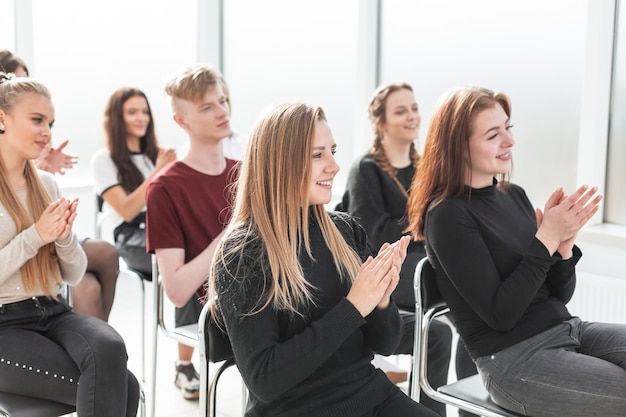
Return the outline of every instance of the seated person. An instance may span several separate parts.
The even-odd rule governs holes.
[[[236,364],[249,390],[246,416],[379,416],[437,416],[432,411],[407,396],[371,363],[374,353],[391,354],[401,339],[401,320],[391,295],[397,284],[409,237],[383,245],[377,255],[370,254],[365,232],[354,219],[343,213],[328,213],[323,206],[331,200],[333,180],[339,169],[334,157],[336,146],[322,109],[301,104],[279,105],[262,117],[253,130],[244,159],[231,222],[215,254],[209,281],[209,299],[218,299],[212,305],[214,317],[224,325],[232,345]]]
[[[408,195],[420,159],[415,146],[421,122],[421,115],[411,86],[405,83],[394,83],[380,86],[374,93],[369,105],[369,117],[374,133],[374,139],[369,152],[354,164],[349,174],[345,192],[342,201],[337,208],[354,216],[364,228],[373,247],[379,247],[385,242],[395,241],[405,234],[408,225],[406,210]],[[404,335],[394,354],[413,354],[415,321],[414,272],[418,261],[425,256],[423,241],[411,241],[407,250],[407,256],[400,272],[400,282],[391,296],[402,311]],[[428,376],[434,388],[447,384],[451,350],[452,332],[446,324],[435,320],[430,330],[428,352]],[[456,371],[459,378],[476,374],[476,367],[460,342],[457,347]],[[446,415],[445,405],[422,394],[420,401],[442,416]],[[461,416],[472,415],[460,410]]]
[[[106,107],[104,125],[107,138],[107,148],[98,150],[92,157],[91,162],[96,191],[104,200],[103,211],[111,213],[116,225],[114,232],[115,246],[128,267],[141,273],[145,280],[151,280],[152,272],[151,256],[146,252],[145,231],[145,194],[150,180],[169,163],[175,161],[177,155],[173,149],[165,149],[158,146],[152,114],[147,98],[143,92],[135,88],[124,87],[115,91],[110,97]]]
[[[569,196],[560,187],[549,198],[543,210],[534,209],[523,189],[508,180],[511,171],[514,140],[511,118],[511,104],[507,95],[479,87],[463,87],[449,91],[440,99],[432,117],[423,157],[408,202],[410,226],[416,239],[425,239],[428,257],[436,272],[439,289],[449,308],[459,333],[476,365],[492,400],[502,407],[523,415],[549,417],[624,416],[626,408],[626,325],[586,322],[570,314],[566,306],[574,293],[576,282],[575,266],[583,254],[574,243],[578,232],[598,210],[601,198],[596,187],[581,186]]]
[[[107,321],[113,304],[119,268],[118,254],[115,248],[107,242],[101,240],[82,238],[80,242],[87,256],[87,270],[83,278],[72,290],[72,304],[75,311],[82,314],[91,315]],[[71,169],[77,161],[77,157],[63,152],[68,143],[65,139],[56,149],[52,147],[50,142],[46,144],[41,154],[35,161],[37,168],[53,173],[64,174],[66,169]],[[25,63],[14,54],[7,50],[0,50],[0,69],[8,73],[13,73],[17,76],[28,77],[29,73]]]

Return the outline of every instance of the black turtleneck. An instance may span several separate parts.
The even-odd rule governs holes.
[[[494,185],[478,189],[467,189],[463,196],[446,198],[443,202],[429,209],[426,218],[425,236],[428,256],[437,272],[438,285],[451,310],[457,328],[470,354],[475,358],[492,354],[537,334],[571,317],[565,305],[573,294],[575,286],[575,266],[582,254],[576,246],[573,257],[563,261],[558,253],[552,256],[541,242],[535,238],[537,226],[534,210],[523,189],[513,184],[503,188],[494,181]]]
[[[259,237],[241,233],[245,241],[243,250],[226,260],[226,267],[218,266],[217,281],[219,304],[234,352],[237,365],[250,392],[246,416],[306,416],[327,417],[360,416],[370,412],[388,396],[394,387],[385,374],[371,365],[374,352],[390,355],[396,347],[402,334],[399,313],[394,302],[385,310],[375,310],[364,319],[346,297],[351,286],[340,278],[318,224],[310,217],[310,242],[313,260],[304,252],[299,258],[308,283],[314,288],[315,304],[301,310],[302,315],[276,310],[271,305],[255,313],[259,307],[258,301],[271,285],[270,279],[264,278],[263,269],[268,273],[265,251]],[[331,217],[348,243],[357,251],[363,260],[369,255],[365,232],[354,220],[346,215],[331,213]],[[225,247],[242,242],[229,242],[228,237],[224,242]]]

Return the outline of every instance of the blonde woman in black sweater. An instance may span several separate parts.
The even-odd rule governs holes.
[[[370,255],[364,230],[350,217],[344,214],[328,214],[323,207],[332,197],[332,182],[339,168],[334,158],[336,146],[322,110],[302,104],[277,106],[260,120],[251,134],[240,177],[233,216],[215,256],[209,282],[209,298],[218,297],[214,313],[223,321],[233,347],[236,363],[250,392],[246,416],[355,416],[435,416],[432,412],[409,398],[380,371],[370,365],[374,352],[390,354],[399,343],[401,323],[397,308],[390,296],[398,281],[400,268],[406,254],[407,238],[383,245],[375,257]]]

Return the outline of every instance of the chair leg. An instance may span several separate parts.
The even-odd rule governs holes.
[[[231,358],[226,360],[218,370],[212,379],[209,388],[209,408],[208,413],[209,417],[216,417],[217,388],[217,384],[219,379],[225,370],[234,364],[234,360],[235,359]]]
[[[140,403],[140,413],[141,417],[146,417],[146,404],[145,393],[143,387],[140,383],[140,397],[139,395]]]
[[[150,405],[150,416],[155,417],[156,413],[155,411],[156,399],[156,384],[157,362],[157,358],[158,350],[157,346],[159,329],[158,316],[157,309],[158,311],[160,300],[159,302],[158,285],[154,281],[153,277],[154,301],[154,306],[155,312],[153,315],[154,325],[152,326],[153,336],[152,362],[151,366],[152,370],[151,380],[150,382],[151,386]]]
[[[142,354],[141,363],[141,374],[142,382],[145,383],[146,379],[145,371],[146,367],[146,362],[145,358],[146,354],[146,335],[145,337],[146,327],[145,323],[146,315],[146,302],[145,298],[146,296],[144,279],[139,275],[138,276],[140,282],[142,294],[141,297],[141,347]]]

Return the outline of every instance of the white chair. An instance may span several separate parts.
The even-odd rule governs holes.
[[[492,402],[478,374],[435,389],[431,385],[427,376],[427,359],[428,331],[433,320],[448,313],[449,309],[446,305],[439,291],[436,280],[436,274],[427,258],[423,258],[417,265],[414,278],[414,287],[416,303],[416,315],[413,363],[412,373],[414,378],[418,378],[419,384],[413,384],[410,391],[410,395],[414,400],[419,402],[420,386],[425,394],[437,401],[453,406],[484,417],[521,417],[521,415],[504,409]]]

